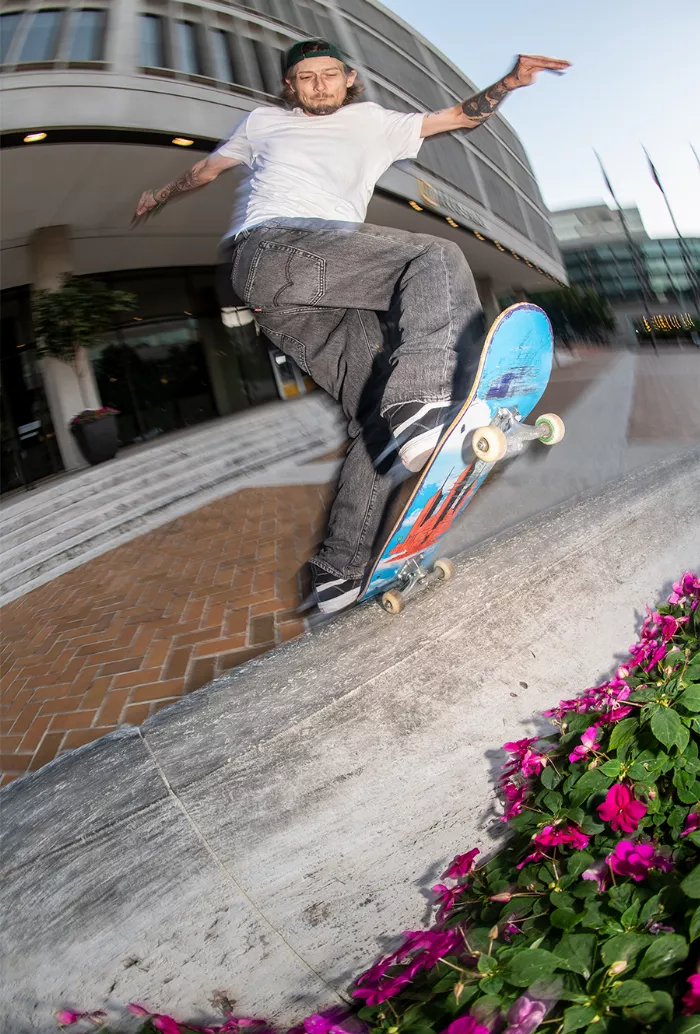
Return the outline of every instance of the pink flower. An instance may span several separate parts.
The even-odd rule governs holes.
[[[614,784],[609,790],[605,800],[597,809],[602,820],[609,823],[614,831],[633,832],[637,829],[639,822],[647,812],[647,806],[635,799],[628,786],[624,784]]]
[[[700,812],[694,811],[688,814],[683,832],[681,833],[681,837],[685,837],[700,828]]]
[[[537,742],[538,738],[534,737],[506,743],[503,748],[512,755],[510,761],[503,767],[508,778],[518,770],[526,777],[533,775],[539,775],[548,762],[548,755],[532,749],[532,745]]]
[[[548,1010],[547,1005],[544,1001],[531,998],[527,995],[523,995],[514,1002],[507,1015],[508,1026],[503,1034],[532,1034],[543,1020]]]
[[[696,973],[687,978],[690,987],[682,999],[683,1006],[682,1015],[692,1015],[700,1011],[700,973]]]
[[[442,930],[408,931],[404,933],[404,942],[397,951],[374,965],[356,981],[356,988],[352,993],[353,997],[364,998],[367,1005],[380,1004],[401,991],[420,970],[429,970],[442,958],[462,946],[462,939],[458,929]],[[387,971],[391,968],[406,962],[410,963],[402,973],[394,977],[387,977]]]
[[[607,856],[606,860],[613,872],[623,876],[629,876],[638,883],[645,878],[650,869],[656,868],[667,872],[673,867],[670,859],[662,854],[657,854],[655,845],[651,843],[637,843],[627,840],[621,840],[616,844],[613,852]]]
[[[480,853],[479,849],[473,849],[464,854],[456,856],[448,869],[442,874],[442,878],[458,879],[465,876],[471,871],[475,857]]]
[[[598,893],[604,892],[607,889],[609,872],[607,863],[599,860],[582,873],[582,879],[590,881],[596,881]]]
[[[128,1011],[135,1015],[142,1016],[150,1016],[151,1014],[149,1010],[143,1006],[137,1003],[129,1003],[127,1006]]]
[[[488,1028],[470,1016],[465,1016],[452,1021],[442,1034],[489,1034]]]
[[[56,1013],[57,1022],[62,1026],[69,1026],[74,1024],[85,1018],[95,1021],[106,1016],[105,1012],[101,1010],[90,1012],[80,1012],[72,1010],[61,1010]]]
[[[700,599],[700,580],[694,572],[687,571],[679,581],[673,584],[673,592],[668,598],[668,603],[675,604],[681,604],[695,597],[695,601],[692,606],[693,611],[697,605],[697,600]]]
[[[611,710],[601,715],[600,723],[609,724],[620,720],[632,713],[633,709],[631,706],[622,706],[616,703],[612,705]]]
[[[501,783],[503,792],[508,802],[508,804],[501,820],[506,822],[513,817],[521,813],[523,809],[523,802],[528,794],[527,787],[523,785],[518,785],[508,780]]]
[[[465,892],[466,888],[464,885],[457,885],[451,888],[443,884],[436,884],[431,888],[432,892],[436,895],[440,904],[440,908],[436,918],[440,923],[453,909],[457,903],[457,899]]]
[[[577,850],[584,850],[588,845],[590,837],[585,834],[574,824],[570,823],[564,826],[547,825],[532,838],[536,850],[526,857],[516,868],[522,869],[528,862],[538,860],[546,855],[546,848],[565,845],[572,846]]]
[[[517,918],[517,913],[511,913],[508,917],[505,925],[503,929],[503,936],[506,943],[510,943],[513,937],[522,933],[521,929],[512,920]]]
[[[180,1026],[171,1016],[154,1014],[152,1017],[152,1023],[155,1029],[162,1032],[162,1034],[181,1034]]]
[[[400,993],[410,982],[410,977],[403,975],[398,977],[384,982],[378,987],[365,986],[356,988],[352,993],[353,997],[365,999],[365,1004],[369,1006],[379,1005]]]
[[[580,760],[597,747],[599,739],[602,733],[602,729],[597,725],[591,725],[583,734],[581,740],[581,744],[575,748],[569,756],[569,762],[574,763]]]
[[[303,1022],[303,1030],[308,1034],[361,1034],[367,1029],[365,1024],[354,1016],[346,1009],[341,1006],[335,1006],[308,1017]]]

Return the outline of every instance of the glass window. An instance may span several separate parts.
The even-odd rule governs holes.
[[[213,63],[213,73],[215,78],[224,82],[232,82],[233,80],[231,57],[229,46],[229,34],[223,30],[216,29],[211,31],[210,38]]]
[[[6,59],[15,35],[16,30],[22,17],[24,12],[15,12],[1,15],[0,18],[0,63],[4,63]]]
[[[74,11],[72,21],[72,36],[70,46],[69,61],[99,61],[103,59],[104,44],[106,21],[106,11],[102,9],[83,9]]]
[[[47,9],[37,11],[32,18],[28,34],[25,40],[19,60],[21,62],[34,62],[49,61],[55,58],[63,9]]]
[[[162,20],[159,16],[147,14],[140,17],[141,30],[141,65],[148,67],[165,67],[165,54],[163,24]]]
[[[197,27],[194,23],[186,21],[177,21],[175,25],[179,59],[178,69],[192,75],[202,75],[203,71],[197,36]]]

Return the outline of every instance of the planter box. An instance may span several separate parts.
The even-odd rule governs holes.
[[[82,454],[90,465],[96,465],[114,457],[118,447],[118,434],[116,418],[114,415],[109,415],[89,423],[74,425],[71,429]]]

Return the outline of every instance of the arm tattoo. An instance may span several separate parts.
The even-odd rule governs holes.
[[[463,113],[477,125],[481,125],[491,116],[507,94],[511,91],[504,78],[488,88],[463,102],[461,106]]]
[[[173,181],[162,188],[154,192],[154,196],[156,200],[160,205],[164,204],[172,198],[180,194],[194,189],[201,185],[200,180],[201,166],[194,166],[188,170],[178,179]]]

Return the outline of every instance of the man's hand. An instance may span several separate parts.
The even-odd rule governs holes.
[[[130,228],[140,225],[170,200],[186,193],[202,187],[216,179],[224,171],[242,163],[237,159],[227,158],[213,151],[208,157],[197,162],[178,179],[157,190],[148,190],[141,195]]]
[[[518,55],[514,68],[502,80],[507,90],[511,91],[518,88],[532,84],[540,72],[547,70],[561,75],[570,66],[570,62],[563,60],[533,55]]]
[[[151,190],[147,190],[141,196],[136,208],[132,222],[132,226],[142,223],[161,207],[161,203],[156,200],[155,192]]]

